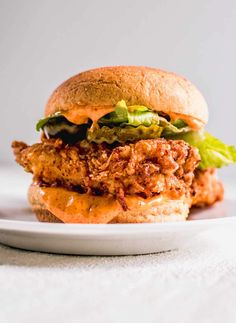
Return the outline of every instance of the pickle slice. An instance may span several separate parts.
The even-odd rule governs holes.
[[[109,144],[116,142],[121,142],[121,143],[129,141],[133,141],[143,139],[153,139],[160,138],[161,134],[164,128],[154,124],[148,127],[141,125],[137,127],[127,126],[123,128],[117,127],[110,128],[106,126],[92,130],[88,129],[87,134],[87,140],[91,142],[100,143],[105,142]]]

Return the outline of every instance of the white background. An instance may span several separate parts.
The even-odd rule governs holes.
[[[56,86],[72,75],[89,68],[98,66],[127,64],[136,65],[148,65],[177,72],[185,76],[198,86],[203,93],[209,105],[210,113],[209,130],[216,135],[229,143],[236,143],[234,132],[236,112],[235,84],[236,64],[236,47],[235,43],[236,19],[236,0],[219,1],[215,0],[143,1],[73,1],[46,1],[24,0],[18,1],[0,0],[0,100],[1,122],[0,161],[13,163],[13,157],[9,147],[13,139],[24,140],[32,143],[39,137],[34,128],[37,121],[42,115],[47,98]]]

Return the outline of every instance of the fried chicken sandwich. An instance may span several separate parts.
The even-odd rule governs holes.
[[[208,120],[208,108],[203,96],[189,81],[172,73],[153,68],[129,66],[119,66],[94,69],[79,74],[66,81],[53,92],[45,108],[45,117],[38,122],[36,127],[42,134],[40,142],[30,146],[22,142],[14,141],[12,145],[16,160],[26,171],[33,173],[33,181],[28,192],[29,201],[39,220],[49,222],[78,223],[131,223],[181,221],[186,220],[192,206],[202,207],[211,205],[223,198],[223,187],[216,174],[216,168],[236,162],[236,149],[232,146],[228,146],[203,130]]]

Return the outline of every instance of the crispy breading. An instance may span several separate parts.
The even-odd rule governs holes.
[[[216,173],[216,169],[212,168],[207,168],[209,169],[203,170],[196,169],[194,179],[191,187],[192,205],[196,206],[197,207],[201,207],[214,204],[217,201],[223,200],[224,190],[222,183],[218,180]]]
[[[200,158],[197,150],[183,141],[162,139],[142,140],[132,143],[120,145],[94,144],[83,141],[75,145],[66,145],[59,139],[47,139],[43,138],[41,143],[30,146],[22,142],[15,141],[12,145],[17,162],[34,175],[34,181],[43,186],[62,186],[82,193],[87,192],[98,195],[109,194],[115,195],[124,209],[126,209],[125,196],[137,194],[147,198],[162,193],[174,199],[184,196],[191,199],[190,204],[197,206],[210,205],[223,198],[223,186],[217,178],[215,169],[201,170],[197,168]]]
[[[125,209],[124,199],[126,195],[132,195],[137,194],[147,198],[157,194],[164,193],[170,198],[176,199],[184,196],[189,197],[190,188],[194,175],[194,171],[198,164],[200,159],[197,149],[180,140],[152,139],[154,140],[140,140],[134,143],[120,144],[115,146],[111,146],[107,144],[93,144],[86,141],[79,142],[75,145],[66,145],[59,139],[55,140],[51,139],[47,140],[43,139],[42,143],[40,143],[29,146],[21,142],[14,142],[12,145],[18,163],[24,167],[26,171],[33,173],[35,181],[41,185],[54,186],[61,186],[81,192],[90,192],[97,195],[110,194],[115,195]]]

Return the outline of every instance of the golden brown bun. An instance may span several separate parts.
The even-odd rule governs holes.
[[[187,217],[189,212],[189,206],[187,201],[181,200],[162,200],[160,199],[157,203],[153,202],[150,205],[142,207],[137,203],[137,205],[132,201],[131,207],[126,211],[124,211],[120,208],[119,212],[114,211],[115,216],[110,218],[109,222],[99,222],[99,218],[95,218],[82,223],[144,223],[167,222],[185,221]],[[29,188],[28,194],[28,198],[33,210],[35,213],[39,221],[44,222],[63,222],[54,214],[48,210],[40,192],[40,187],[33,185]],[[81,223],[79,214],[77,220],[74,216],[72,222],[71,217],[68,213],[65,223]],[[101,220],[105,217],[101,216]]]
[[[165,200],[165,201],[154,207],[146,208],[140,211],[140,206],[127,211],[120,212],[117,217],[116,217],[109,223],[158,223],[169,222],[186,221],[189,211],[189,205],[182,200]]]
[[[63,222],[56,217],[50,212],[46,210],[41,208],[36,210],[33,207],[33,210],[37,218],[40,222],[44,222],[57,223],[61,223]]]
[[[199,121],[201,125],[199,128],[203,127],[207,122],[208,118],[208,110],[206,102],[197,88],[184,78],[172,73],[153,68],[136,66],[119,66],[115,67],[107,67],[99,68],[80,73],[72,77],[59,86],[50,97],[45,109],[45,116],[53,114],[58,111],[67,111],[78,106],[113,106],[122,99],[126,101],[127,105],[144,105],[158,112],[162,112],[168,114],[179,114],[185,116],[184,120],[194,120]]]

